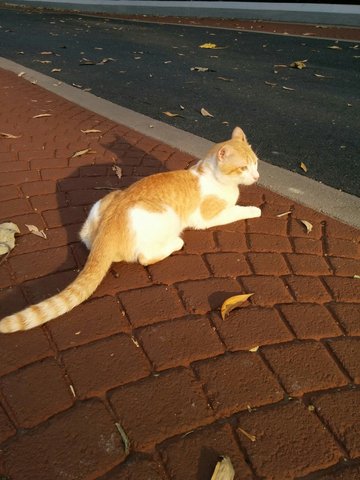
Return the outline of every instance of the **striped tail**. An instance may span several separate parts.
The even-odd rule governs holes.
[[[0,322],[0,333],[10,333],[18,331],[27,330],[39,326],[68,312],[88,298],[96,289],[106,274],[112,262],[112,249],[101,248],[97,248],[94,241],[94,245],[90,253],[84,268],[73,282],[62,291],[54,296],[35,305],[29,307],[15,314],[3,318]],[[96,242],[98,246],[100,242]]]

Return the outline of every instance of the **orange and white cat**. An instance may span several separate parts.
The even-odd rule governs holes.
[[[156,174],[140,180],[125,190],[112,192],[93,205],[87,219],[80,232],[81,239],[91,252],[83,269],[72,283],[58,294],[38,304],[27,308],[18,313],[6,317],[0,321],[0,332],[7,333],[29,329],[43,324],[69,311],[87,299],[96,289],[114,261],[137,262],[146,266],[160,261],[182,248],[184,243],[181,234],[185,228],[202,229],[261,216],[261,210],[257,207],[236,205],[239,195],[238,185],[250,185],[257,181],[259,177],[257,168],[258,160],[241,129],[236,126],[230,140],[214,145],[205,157],[189,169]]]

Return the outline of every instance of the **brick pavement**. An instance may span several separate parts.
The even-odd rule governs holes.
[[[286,479],[356,480],[360,478],[360,282],[354,275],[360,275],[359,231],[259,187],[243,188],[242,203],[262,206],[263,217],[205,231],[185,231],[185,250],[148,269],[138,265],[116,264],[90,300],[66,315],[32,331],[0,336],[0,479],[23,480],[146,480],[209,480],[219,454],[229,454],[235,467],[237,480]],[[77,232],[92,203],[107,193],[107,189],[126,186],[140,177],[162,170],[187,167],[194,159],[152,139],[85,110],[6,71],[0,70],[1,107],[0,130],[21,137],[0,140],[0,222],[11,220],[21,227],[16,247],[0,267],[0,317],[57,292],[74,278],[86,259],[86,250],[78,241]],[[231,313],[224,322],[217,311],[225,297],[238,292],[255,292],[246,306]],[[46,230],[47,240],[28,233],[26,223]],[[112,169],[114,161],[124,169],[120,181]],[[118,429],[119,424],[130,440],[130,448],[124,443]],[[88,148],[95,152],[74,158],[74,152]],[[313,230],[308,234],[300,220],[312,222]],[[84,134],[80,130],[97,129],[102,133]],[[291,214],[280,217],[275,216],[289,210]],[[49,117],[32,118],[47,112]]]

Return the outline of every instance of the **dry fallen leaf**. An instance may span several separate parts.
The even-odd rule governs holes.
[[[171,117],[181,117],[181,115],[176,113],[168,112],[170,111],[164,111],[166,112],[161,112],[165,115]]]
[[[211,480],[233,480],[235,476],[235,472],[233,466],[229,457],[225,456],[216,464]]]
[[[213,43],[205,43],[201,45],[200,44],[199,48],[206,49],[213,49],[217,48],[217,45]]]
[[[196,67],[191,67],[190,69],[191,71],[202,72],[208,72],[210,68],[206,67],[194,66]]]
[[[43,51],[39,53],[42,55],[52,55],[55,53],[51,51]]]
[[[356,275],[356,274],[352,277],[355,279],[360,279],[360,275]]]
[[[249,293],[247,294],[243,294],[237,295],[230,297],[224,301],[221,307],[221,316],[223,320],[225,319],[226,315],[227,315],[233,310],[236,308],[240,307],[247,299],[253,295],[253,293]]]
[[[47,237],[44,231],[43,230],[39,230],[35,225],[30,225],[26,224],[24,225],[28,228],[29,232],[33,234],[42,238],[47,239]]]
[[[271,86],[272,87],[276,86],[278,84],[267,81],[263,82],[267,85]]]
[[[115,173],[120,180],[122,176],[122,171],[121,167],[118,166],[118,165],[114,165],[113,164],[112,169]]]
[[[10,252],[15,246],[15,234],[20,232],[19,228],[15,223],[7,222],[0,224],[0,255],[6,254]]]
[[[73,154],[71,158],[75,158],[89,153],[92,151],[90,150],[92,149],[89,148],[85,149],[78,151]]]
[[[283,86],[282,85],[282,89],[290,91],[294,91],[295,89],[289,87]]]
[[[53,62],[49,60],[36,60],[38,59],[32,61],[43,64],[50,64]]]
[[[314,76],[318,78],[327,78],[323,75],[314,73]]]
[[[276,215],[276,217],[280,218],[280,217],[288,215],[292,213],[291,211],[287,211]]]
[[[256,436],[255,436],[251,434],[250,434],[244,430],[239,427],[238,426],[238,430],[250,440],[253,442],[257,441],[256,440]]]
[[[235,79],[220,76],[218,77],[217,78],[223,81],[229,82],[233,82],[234,80]]]
[[[258,351],[259,350],[259,346],[256,346],[250,349],[249,350],[249,351],[254,353]]]
[[[306,230],[307,235],[308,234],[312,231],[313,227],[313,225],[309,222],[305,220],[298,220],[305,226]]]
[[[306,67],[306,65],[307,59],[305,60],[298,60],[291,63],[290,66],[291,68],[302,69]]]
[[[308,169],[305,163],[301,162],[300,164],[300,168],[306,173],[308,170]]]
[[[81,130],[81,132],[85,134],[94,133],[101,133],[101,130],[95,129],[89,129],[85,130]]]
[[[215,117],[204,108],[201,108],[200,112],[202,116],[206,117],[210,117],[214,118]]]
[[[59,68],[54,68],[50,71],[53,72],[61,72],[61,69]]]
[[[18,76],[19,77],[20,77],[24,76],[26,72],[23,71],[19,73]]]
[[[32,117],[34,119],[39,118],[48,117],[52,116],[52,114],[46,113],[42,114],[39,114]]]
[[[8,139],[14,139],[19,138],[22,136],[17,136],[9,133],[1,132],[0,133],[0,137]]]
[[[332,45],[327,47],[329,49],[339,50],[343,50],[342,49],[340,46],[336,45]]]

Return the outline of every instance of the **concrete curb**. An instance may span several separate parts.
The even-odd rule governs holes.
[[[4,58],[0,56],[0,68],[17,73],[24,72],[23,78],[40,86],[84,108],[94,112],[115,122],[121,124],[187,153],[199,158],[203,156],[213,143],[205,139],[168,125],[164,123],[115,104],[109,101],[64,83],[59,84],[57,80]],[[337,190],[311,179],[260,160],[259,168],[261,175],[259,184],[264,187],[303,205],[330,216],[355,227],[360,229],[360,198]]]

